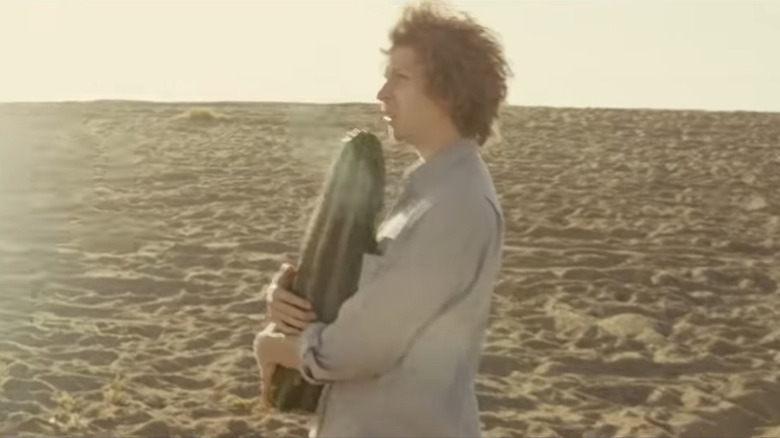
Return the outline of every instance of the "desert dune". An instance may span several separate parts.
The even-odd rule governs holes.
[[[102,101],[86,103],[0,104],[0,435],[233,436],[290,436],[307,434],[308,417],[260,412],[258,374],[251,348],[253,336],[268,322],[261,290],[282,262],[295,262],[310,209],[341,138],[350,129],[363,126],[383,136],[388,167],[388,205],[399,189],[402,169],[415,159],[410,149],[387,140],[377,106],[249,103],[186,104]],[[502,139],[483,151],[499,192],[507,223],[503,267],[495,292],[490,326],[477,385],[485,436],[780,436],[780,114],[767,113],[511,107],[502,112]]]

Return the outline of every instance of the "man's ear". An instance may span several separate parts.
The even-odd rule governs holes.
[[[441,96],[441,95],[436,92],[430,79],[426,76],[426,84],[425,91],[428,97],[447,114],[451,115],[452,117],[454,106],[450,100]]]
[[[454,111],[454,106],[451,100],[440,97],[435,97],[435,101],[440,108],[448,115],[452,118]]]

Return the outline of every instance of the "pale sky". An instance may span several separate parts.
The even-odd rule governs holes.
[[[132,0],[62,0],[58,1],[2,0],[0,4],[0,101],[47,101],[112,99],[167,101],[240,101],[373,102],[382,81],[383,58],[378,49],[387,45],[387,34],[404,2],[389,0]],[[780,1],[630,0],[597,1],[521,0],[454,1],[500,35],[515,75],[510,85],[509,104],[547,106],[780,111]]]

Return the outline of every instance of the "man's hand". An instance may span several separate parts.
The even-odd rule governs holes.
[[[289,290],[292,286],[294,277],[296,272],[294,266],[284,263],[272,280],[271,284],[267,286],[266,300],[268,312],[272,323],[276,326],[279,331],[286,334],[297,335],[310,323],[317,319],[310,302],[296,295]]]
[[[272,388],[273,376],[279,365],[293,369],[298,369],[301,365],[297,355],[297,349],[299,338],[293,336],[289,336],[273,331],[273,326],[270,326],[257,334],[253,344],[253,349],[260,371],[262,385],[261,390],[262,405],[265,410],[269,410],[273,408],[272,399]]]
[[[261,381],[261,399],[263,409],[268,410],[272,409],[272,401],[271,399],[273,375],[278,365],[277,357],[278,353],[275,348],[275,339],[284,335],[280,333],[276,333],[272,332],[273,326],[270,326],[257,334],[254,340],[253,347],[256,360],[259,368]]]

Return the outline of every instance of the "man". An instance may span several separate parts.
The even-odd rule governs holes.
[[[478,151],[490,136],[491,127],[506,96],[509,70],[500,45],[489,31],[465,15],[457,16],[433,3],[425,2],[407,7],[390,35],[386,81],[377,94],[394,137],[413,146],[421,158],[409,171],[403,193],[378,231],[381,255],[365,254],[357,292],[341,306],[337,319],[328,325],[315,321],[310,304],[284,289],[295,269],[286,265],[268,289],[270,319],[286,334],[259,333],[254,346],[262,374],[265,395],[276,365],[299,369],[308,381],[325,384],[311,436],[367,437],[374,436],[479,436],[481,428],[474,384],[487,325],[493,285],[499,273],[504,222],[490,174]]]

